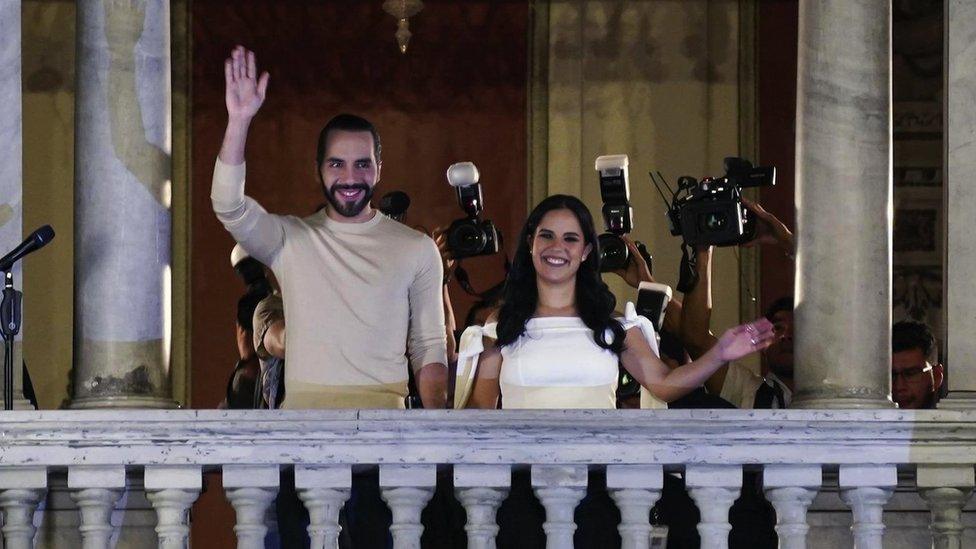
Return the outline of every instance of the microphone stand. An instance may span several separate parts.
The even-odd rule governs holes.
[[[5,273],[5,280],[0,303],[0,329],[4,342],[4,410],[13,410],[14,390],[13,374],[14,370],[14,340],[20,328],[21,320],[21,306],[22,292],[14,289],[12,268]]]

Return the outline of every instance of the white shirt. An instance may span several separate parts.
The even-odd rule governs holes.
[[[601,347],[594,342],[592,330],[578,317],[540,317],[530,319],[526,324],[526,331],[517,341],[501,348],[502,361],[499,383],[502,396],[502,407],[508,409],[616,409],[619,356],[615,352]],[[488,323],[483,328],[475,326],[468,328],[462,338],[458,363],[460,380],[465,378],[462,369],[473,374],[465,362],[481,352],[481,336],[496,338],[497,323]],[[641,329],[653,352],[657,354],[658,350],[653,327],[647,319],[637,316],[632,304],[628,304],[626,318],[619,319],[625,331],[635,328]],[[607,329],[607,340],[612,336]]]
[[[789,407],[792,397],[792,391],[777,377],[771,372],[765,379],[746,366],[736,362],[732,362],[728,365],[728,370],[719,396],[740,409],[753,409],[756,393],[762,383],[771,383],[779,386],[782,390],[786,407]],[[773,406],[777,408],[775,400]]]

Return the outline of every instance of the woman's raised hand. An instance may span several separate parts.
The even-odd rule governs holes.
[[[721,362],[728,362],[736,360],[752,353],[766,348],[774,342],[775,336],[772,323],[764,318],[729,329],[720,337],[715,347]]]

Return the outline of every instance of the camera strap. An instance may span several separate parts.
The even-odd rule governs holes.
[[[683,242],[681,246],[682,253],[682,257],[679,270],[679,280],[677,286],[677,290],[683,293],[687,293],[693,290],[698,283],[697,258],[697,251],[692,248],[690,252],[687,244]]]
[[[462,265],[461,260],[457,260],[457,265],[454,271],[454,276],[458,283],[464,291],[470,295],[477,297],[481,299],[485,299],[485,292],[477,292],[470,283],[469,275]],[[511,265],[507,255],[504,255],[504,269],[506,276],[510,270]]]

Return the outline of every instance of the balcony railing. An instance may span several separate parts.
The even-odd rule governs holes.
[[[283,468],[294,468],[295,487],[310,512],[313,547],[335,547],[339,510],[350,493],[353,467],[377,466],[382,494],[393,513],[392,533],[396,547],[419,547],[421,511],[433,492],[439,467],[452,467],[455,493],[467,512],[468,547],[494,548],[495,512],[509,491],[512,467],[530,468],[533,489],[546,510],[548,547],[573,547],[573,510],[585,494],[589,468],[605,468],[607,488],[622,514],[619,530],[625,548],[649,547],[649,510],[660,496],[664,472],[681,472],[702,516],[698,527],[703,547],[727,547],[729,510],[740,491],[744,469],[762,471],[763,489],[776,510],[781,548],[805,547],[808,530],[806,511],[829,475],[852,514],[853,542],[857,548],[881,548],[884,529],[882,510],[899,483],[899,472],[930,506],[933,543],[938,547],[960,547],[962,532],[960,513],[973,488],[976,457],[976,412],[962,411],[664,410],[574,411],[210,411],[112,411],[5,412],[0,418],[0,490],[5,548],[32,547],[36,537],[34,514],[52,479],[67,474],[67,488],[80,511],[79,532],[85,548],[108,547],[114,530],[109,518],[126,485],[126,474],[142,473],[146,495],[156,511],[159,547],[186,547],[188,533],[187,512],[201,490],[203,472],[222,471],[225,494],[236,510],[238,547],[264,547],[265,513],[274,500]]]

